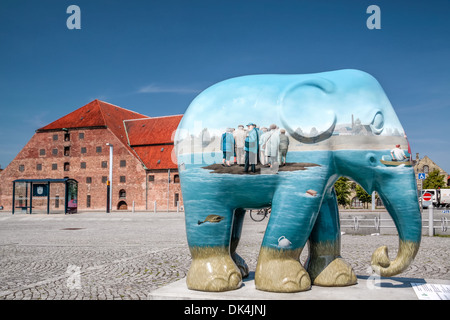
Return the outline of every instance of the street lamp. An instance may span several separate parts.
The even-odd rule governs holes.
[[[112,210],[112,182],[113,176],[112,172],[113,162],[113,145],[110,143],[106,143],[106,145],[110,147],[109,150],[110,150],[109,169],[109,178],[107,182],[107,199],[108,197],[107,206],[107,212],[113,211]]]

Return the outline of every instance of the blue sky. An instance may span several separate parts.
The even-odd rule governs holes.
[[[449,134],[450,112],[450,0],[414,1],[338,0],[334,1],[244,0],[209,0],[159,1],[43,0],[39,1],[1,0],[0,5],[0,164],[4,169],[28,141],[37,129],[97,98],[149,116],[157,116],[183,113],[196,95],[208,86],[225,79],[241,75],[269,73],[312,73],[347,68],[363,69],[377,78],[386,92],[407,134],[414,154],[427,155],[450,174],[450,143]],[[366,26],[367,6],[377,4],[381,10],[381,30],[369,30]],[[66,8],[73,3],[81,8],[81,30],[68,30]]]

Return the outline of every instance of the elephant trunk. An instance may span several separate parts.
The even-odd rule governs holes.
[[[383,246],[376,249],[372,255],[371,264],[374,271],[381,276],[386,277],[390,277],[401,273],[408,268],[411,263],[416,255],[418,251],[419,247],[419,243],[410,241],[405,241],[399,240],[399,250],[396,258],[391,262],[388,255],[388,250],[386,246]]]
[[[392,261],[389,259],[387,247],[383,246],[377,249],[372,255],[371,264],[374,271],[378,274],[382,276],[388,277],[396,275],[407,269],[417,254],[421,240],[422,222],[417,195],[417,190],[414,172],[408,168],[399,168],[395,175],[384,176],[377,181],[382,181],[382,185],[377,186],[377,191],[395,224],[399,234],[399,248],[396,258]]]

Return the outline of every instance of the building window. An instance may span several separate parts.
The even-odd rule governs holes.
[[[122,188],[119,192],[119,198],[126,198],[126,191],[123,189]]]
[[[180,180],[179,175],[174,175],[174,177],[173,182],[176,183],[180,183]]]
[[[64,136],[64,141],[70,141],[70,133],[65,133]]]
[[[85,154],[87,151],[86,147],[81,147],[81,154]]]
[[[107,168],[108,166],[107,161],[102,161],[101,164],[102,169],[103,168]]]
[[[19,170],[20,172],[24,172],[25,168],[25,166],[23,165],[19,165]]]
[[[56,149],[52,149],[52,153],[53,155],[57,155],[58,153],[58,149],[54,148]]]
[[[149,175],[148,178],[149,183],[150,182],[154,182],[155,180],[155,176],[153,175]]]
[[[358,197],[354,197],[352,200],[351,205],[351,207],[358,208],[364,207],[363,206],[363,204]]]
[[[122,200],[122,201],[119,202],[117,206],[117,209],[120,210],[127,210],[127,204],[126,202]]]
[[[96,148],[96,152],[99,153],[103,152],[102,151],[102,147],[101,146],[97,146]]]
[[[37,164],[36,167],[37,172],[38,171],[42,171],[42,164]]]
[[[120,160],[120,167],[126,167],[126,160]]]
[[[69,162],[65,162],[64,165],[64,171],[69,171],[70,169],[70,163]]]
[[[384,205],[381,199],[381,198],[378,197],[376,200],[376,206],[379,207],[384,207]]]
[[[58,136],[59,135],[55,134],[53,136],[53,141],[57,141],[58,140]]]
[[[39,152],[40,157],[41,156],[45,156],[46,152],[45,153],[45,149],[40,149]]]
[[[80,165],[81,170],[82,169],[86,169],[86,162],[81,162]]]
[[[126,183],[126,177],[124,176],[120,176],[120,182],[122,183]]]
[[[70,147],[69,146],[65,146],[64,149],[64,156],[70,156]]]
[[[80,140],[84,139],[84,133],[79,133],[79,138]]]
[[[52,165],[52,170],[57,170],[57,165],[58,164],[54,163]]]
[[[423,168],[423,173],[428,174],[429,172],[429,166],[428,165],[424,165]]]
[[[102,176],[102,183],[107,183],[108,178],[106,177],[108,176]]]
[[[179,200],[179,193],[175,193],[174,202],[174,206],[177,207]]]
[[[86,183],[88,184],[92,183],[92,177],[86,177]]]
[[[86,207],[89,208],[91,207],[91,195],[87,195],[86,202]]]

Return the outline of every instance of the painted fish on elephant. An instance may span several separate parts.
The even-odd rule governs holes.
[[[206,222],[215,223],[217,223],[223,220],[224,218],[223,216],[219,216],[219,215],[212,214],[207,216],[204,221],[198,221],[198,225],[202,224]]]

